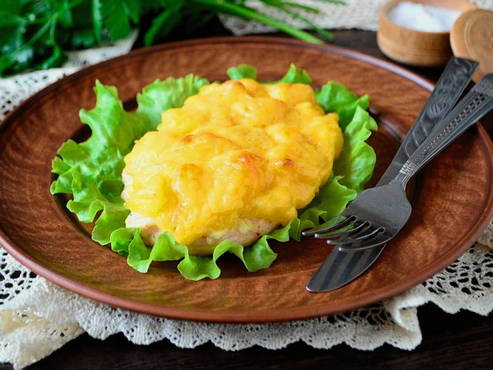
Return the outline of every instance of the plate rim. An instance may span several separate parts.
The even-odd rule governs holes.
[[[406,291],[419,284],[449,265],[468,249],[475,242],[493,214],[493,190],[491,190],[486,201],[487,206],[478,217],[478,223],[454,243],[463,246],[457,248],[439,263],[415,276],[397,287],[360,296],[357,302],[340,305],[337,309],[326,308],[321,304],[308,307],[291,308],[287,311],[282,309],[256,312],[253,319],[249,313],[241,312],[236,313],[195,309],[185,309],[153,304],[122,297],[104,292],[51,270],[32,258],[18,246],[0,228],[0,245],[15,259],[33,272],[59,286],[80,295],[111,306],[147,314],[174,319],[207,322],[232,323],[260,323],[302,320],[345,312],[384,300]],[[61,85],[83,76],[89,72],[123,59],[127,59],[161,50],[172,49],[210,43],[243,43],[278,44],[317,50],[346,57],[367,63],[387,70],[405,78],[430,91],[434,88],[434,84],[425,78],[391,62],[340,46],[311,44],[289,38],[265,36],[227,36],[225,37],[212,37],[172,42],[135,50],[123,55],[86,67],[47,86],[28,98],[8,114],[0,124],[0,131],[14,123],[16,115],[27,109],[34,103]],[[490,179],[493,172],[493,143],[481,124],[477,124],[478,135],[489,159],[489,167]]]

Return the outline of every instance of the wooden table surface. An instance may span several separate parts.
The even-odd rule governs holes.
[[[461,312],[451,315],[428,303],[417,311],[423,335],[422,343],[413,351],[400,350],[389,345],[385,345],[373,351],[359,351],[342,344],[328,350],[315,349],[303,343],[293,344],[282,350],[273,351],[257,347],[235,352],[224,351],[209,343],[193,349],[180,349],[165,340],[144,347],[130,343],[122,334],[115,335],[103,341],[92,338],[86,333],[27,369],[152,369],[196,369],[219,368],[236,369],[249,368],[282,369],[287,368],[300,369],[319,368],[342,369],[358,369],[379,368],[404,370],[428,368],[447,369],[493,369],[493,315],[486,317],[468,312]],[[350,30],[333,32],[336,37],[335,44],[357,50],[384,59],[376,44],[376,34],[372,32]],[[198,31],[192,37],[228,35],[228,31],[221,27],[216,21]],[[436,80],[440,74],[441,68],[414,68],[413,70],[432,80]],[[11,369],[10,364],[0,364],[1,369]],[[170,38],[174,40],[180,39],[180,32]],[[490,122],[493,128],[493,118],[490,114],[486,122]]]

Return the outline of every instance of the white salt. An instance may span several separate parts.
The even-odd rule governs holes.
[[[389,11],[388,17],[395,23],[404,27],[420,31],[429,32],[446,32],[450,31],[452,26],[456,19],[460,16],[461,12],[439,7],[425,5],[408,1],[404,1],[399,3]]]

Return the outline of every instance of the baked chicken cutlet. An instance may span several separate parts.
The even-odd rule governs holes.
[[[204,86],[197,95],[188,98],[182,107],[164,111],[158,130],[149,132],[136,142],[132,150],[125,158],[125,167],[122,174],[124,189],[122,196],[131,212],[126,221],[126,227],[141,227],[143,240],[151,246],[161,232],[170,231],[178,242],[187,245],[191,255],[211,255],[218,242],[229,240],[246,246],[275,228],[288,224],[296,215],[298,210],[308,205],[331,174],[334,161],[342,150],[343,136],[335,113],[326,114],[317,103],[313,89],[309,85],[284,83],[262,84],[249,78]]]

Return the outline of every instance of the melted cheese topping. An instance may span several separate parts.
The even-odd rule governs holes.
[[[178,242],[190,244],[208,235],[227,232],[241,227],[246,219],[259,219],[269,221],[273,226],[285,225],[296,216],[296,210],[308,205],[331,174],[333,162],[342,149],[343,139],[336,114],[325,114],[316,101],[313,89],[306,84],[261,84],[249,78],[204,86],[198,95],[188,98],[182,108],[168,110],[162,114],[162,120],[156,131],[146,133],[125,158],[125,193],[126,205],[133,213],[150,218],[161,231],[171,231]]]

